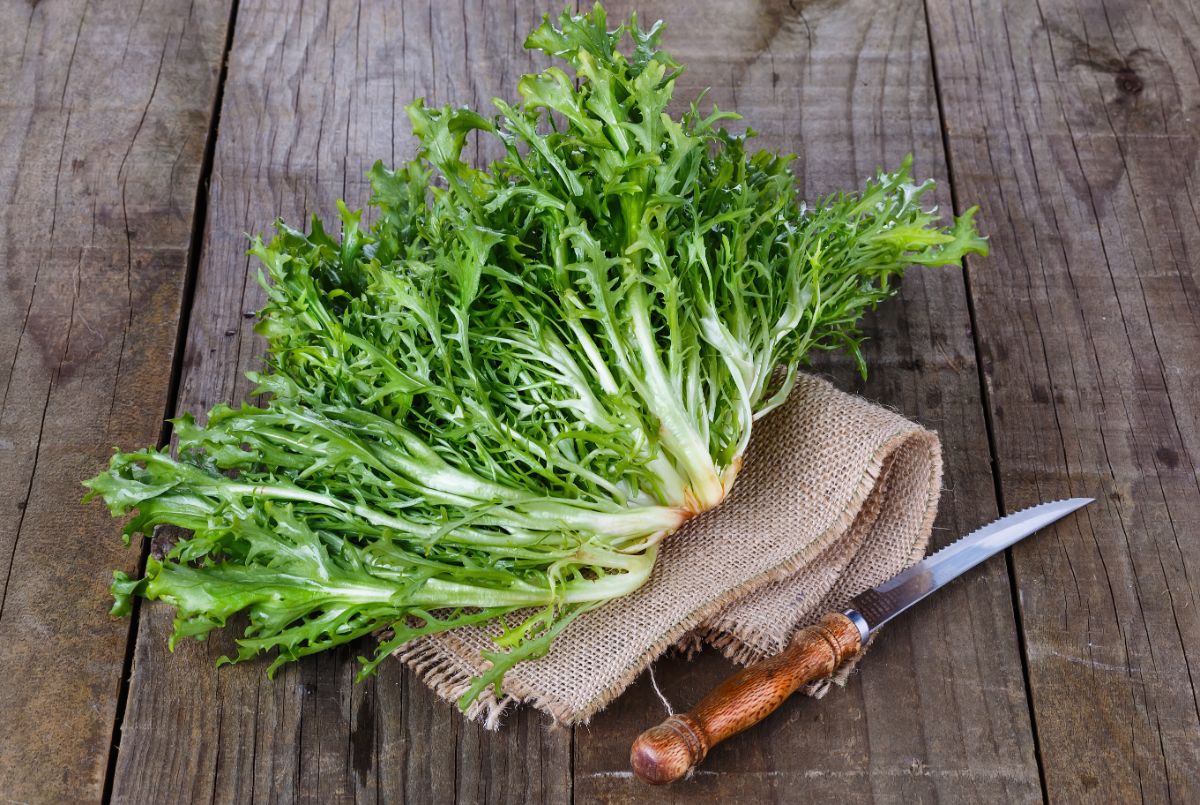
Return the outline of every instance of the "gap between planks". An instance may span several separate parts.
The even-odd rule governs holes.
[[[193,220],[182,295],[162,426],[157,443],[160,449],[169,443],[172,433],[170,419],[175,411],[182,374],[183,361],[208,212],[208,190],[213,169],[218,129],[228,69],[228,60],[235,32],[239,0],[232,0],[218,71],[217,81],[195,196]],[[128,633],[101,798],[102,803],[109,803],[112,799],[122,729],[128,701],[131,674],[137,639],[142,599],[135,597],[132,602]],[[144,574],[151,543],[144,539],[138,562],[138,575]]]
[[[970,268],[976,256],[965,256],[961,271],[963,278],[973,351],[990,460],[990,469],[998,514],[1002,517],[1009,513],[1005,501],[999,467],[999,460],[990,392],[987,385],[982,357],[980,334],[972,285]],[[1022,679],[1030,725],[1034,756],[1043,803],[1049,801],[1047,782],[1033,698],[1026,632],[1019,601],[1019,592],[1011,548],[1004,551],[1004,559],[1009,585],[1022,673]],[[934,95],[953,214],[958,215],[962,211],[958,196],[956,176],[943,102],[936,49],[929,12],[928,0],[922,0]]]

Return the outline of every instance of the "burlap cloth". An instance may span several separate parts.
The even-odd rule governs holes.
[[[543,710],[559,723],[585,722],[607,705],[662,653],[673,646],[712,645],[737,662],[749,663],[782,650],[796,630],[923,556],[939,498],[941,463],[938,436],[875,404],[839,391],[821,379],[802,375],[786,405],[756,423],[745,466],[728,500],[665,539],[650,580],[635,593],[585,614],[567,627],[544,658],[516,665],[505,677],[502,697],[485,691],[466,715],[496,729],[506,708],[522,701]],[[396,654],[443,698],[456,701],[485,663],[479,652],[494,647],[484,629],[466,628],[406,644]],[[842,682],[855,662],[849,662],[834,681]],[[810,687],[808,693],[821,694],[827,684]]]

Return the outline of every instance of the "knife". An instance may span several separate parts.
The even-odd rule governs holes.
[[[710,693],[690,712],[671,716],[661,724],[642,733],[632,745],[630,763],[637,776],[646,783],[657,785],[673,782],[691,771],[717,743],[760,722],[802,685],[830,676],[842,662],[855,655],[884,624],[970,569],[1035,532],[1094,501],[1090,498],[1075,498],[1045,503],[1004,516],[947,546],[881,584],[854,597],[844,612],[826,614],[817,624],[801,629],[784,652],[741,670]]]

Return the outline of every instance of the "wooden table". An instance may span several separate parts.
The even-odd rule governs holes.
[[[988,564],[890,629],[847,687],[819,701],[794,699],[759,728],[720,747],[694,779],[659,792],[640,787],[627,770],[629,741],[662,713],[645,678],[589,726],[556,730],[524,711],[496,735],[469,724],[393,662],[368,683],[352,685],[356,650],[309,658],[267,682],[261,664],[214,670],[230,638],[166,649],[170,610],[149,604],[127,621],[105,614],[110,567],[134,571],[140,552],[124,549],[103,506],[79,506],[80,480],[97,472],[112,449],[166,440],[163,416],[244,397],[262,346],[251,330],[262,296],[249,271],[245,234],[366,199],[365,171],[376,158],[395,163],[414,151],[402,105],[414,97],[480,106],[537,65],[520,44],[545,9],[522,2],[370,2],[10,0],[0,11],[0,190],[0,754],[0,801],[548,801],[1094,801],[1200,802],[1200,291],[1199,287],[1200,7],[1195,0],[998,0],[643,1],[642,19],[668,19],[667,46],[688,65],[679,95],[712,86],[711,100],[743,112],[766,146],[797,152],[797,176],[812,198],[915,153],[918,173],[943,178],[938,199],[948,209],[980,204],[993,255],[966,270],[912,272],[900,296],[869,319],[871,379],[863,385],[843,358],[817,365],[841,386],[893,406],[942,434],[948,471],[934,542],[943,542],[1000,513],[1069,494],[1098,498],[1084,513]],[[731,670],[717,656],[660,663],[659,683],[683,706]],[[612,1],[613,20],[634,6]]]

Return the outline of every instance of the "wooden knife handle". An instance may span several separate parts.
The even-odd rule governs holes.
[[[804,684],[830,676],[841,663],[858,652],[861,644],[860,629],[845,614],[829,613],[817,624],[801,630],[784,652],[739,671],[710,693],[690,712],[669,717],[661,724],[642,733],[632,744],[630,761],[633,771],[646,783],[658,785],[674,782],[701,762],[713,746],[761,721]]]

